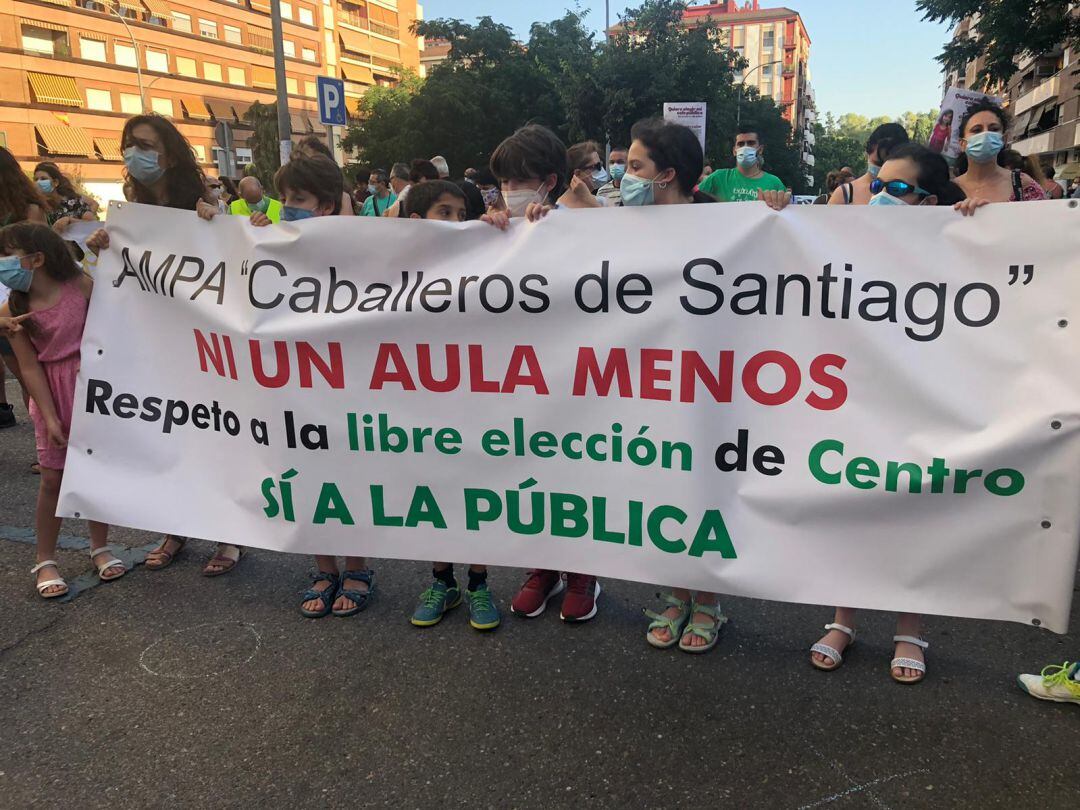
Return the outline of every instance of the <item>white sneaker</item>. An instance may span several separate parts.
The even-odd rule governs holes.
[[[1026,674],[1019,675],[1017,680],[1020,688],[1035,698],[1056,702],[1080,704],[1080,682],[1072,678],[1080,664],[1067,662],[1062,665],[1051,665],[1044,668],[1040,675]]]

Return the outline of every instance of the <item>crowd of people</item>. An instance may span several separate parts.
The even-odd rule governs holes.
[[[755,202],[781,211],[792,199],[782,180],[765,170],[767,145],[752,123],[734,131],[730,169],[706,167],[702,147],[691,129],[659,119],[640,120],[632,129],[628,145],[615,145],[606,155],[594,141],[565,146],[553,132],[539,125],[525,125],[497,145],[486,168],[468,168],[457,182],[441,156],[369,170],[363,192],[351,191],[329,148],[317,137],[304,138],[274,176],[272,195],[254,175],[234,181],[203,174],[190,146],[172,123],[157,115],[138,115],[126,121],[121,140],[126,170],[125,195],[134,202],[197,212],[203,220],[226,214],[246,217],[255,227],[273,227],[311,217],[351,215],[482,222],[503,230],[515,219],[538,221],[554,209]],[[77,192],[54,164],[39,164],[31,180],[6,150],[0,149],[0,281],[11,293],[0,311],[0,347],[7,367],[21,382],[35,429],[40,480],[36,519],[37,563],[32,570],[38,595],[48,600],[68,593],[54,556],[61,522],[55,515],[73,409],[81,337],[94,284],[63,235],[73,220],[97,218],[93,202]],[[1013,166],[1004,141],[1009,124],[1005,111],[990,103],[972,105],[961,121],[963,160],[952,168],[939,153],[912,141],[899,123],[879,126],[865,142],[866,168],[858,174],[846,168],[831,175],[823,205],[950,206],[966,217],[984,205],[1058,198],[1038,163]],[[647,610],[646,643],[700,655],[715,647],[726,619],[714,593],[672,588],[663,592],[658,610]],[[472,628],[488,632],[503,619],[483,564],[468,562],[464,584],[457,580],[453,561],[434,561],[430,580],[409,620],[418,627],[432,626],[464,602]],[[365,610],[375,593],[374,572],[365,557],[316,556],[315,574],[296,604],[305,617],[350,616]],[[557,595],[560,617],[567,622],[585,622],[597,615],[601,584],[591,573],[531,569],[509,605],[512,614],[536,618]],[[920,683],[927,671],[920,615],[899,615],[889,673],[899,683]],[[838,605],[824,636],[811,646],[810,663],[819,670],[836,671],[855,638],[856,610]],[[1080,668],[1068,663],[1020,680],[1031,694],[1051,700],[1080,702]],[[108,527],[91,521],[91,561],[103,581],[123,577],[126,566],[108,550]],[[241,538],[218,538],[216,550],[202,571],[210,577],[230,573],[242,559]],[[165,569],[183,552],[188,538],[166,535],[145,561],[149,570]],[[108,227],[96,230],[84,243],[92,254],[109,247]],[[14,423],[10,405],[0,399],[0,427]]]

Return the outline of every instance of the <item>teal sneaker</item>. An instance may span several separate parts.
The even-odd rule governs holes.
[[[1080,704],[1080,681],[1075,680],[1076,671],[1080,664],[1067,662],[1062,665],[1051,665],[1044,668],[1040,675],[1022,674],[1017,677],[1020,688],[1035,698],[1057,702]]]
[[[410,620],[414,626],[423,627],[433,626],[439,622],[447,612],[461,604],[462,598],[461,589],[457,586],[449,587],[441,580],[435,579],[430,587],[421,594],[419,602]]]
[[[501,614],[494,602],[491,592],[485,582],[476,590],[465,590],[468,601],[470,625],[475,629],[483,631],[492,630],[498,627],[501,622]]]

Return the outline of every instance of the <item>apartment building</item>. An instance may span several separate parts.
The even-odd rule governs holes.
[[[169,117],[189,140],[202,167],[214,174],[221,156],[214,130],[220,122],[232,128],[237,163],[250,162],[250,126],[244,116],[254,102],[274,103],[276,96],[270,0],[0,0],[0,145],[6,146],[28,171],[40,160],[53,160],[103,200],[119,198],[123,164],[119,140],[125,118],[146,110]],[[351,111],[368,86],[397,82],[401,69],[419,70],[419,44],[409,29],[423,10],[412,0],[278,0],[283,18],[283,46],[293,137],[327,133],[317,120],[316,79],[321,75],[343,78]]]

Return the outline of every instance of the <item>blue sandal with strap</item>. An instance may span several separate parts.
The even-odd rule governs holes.
[[[301,598],[300,612],[307,618],[320,618],[330,614],[338,590],[340,581],[337,573],[318,572],[313,579],[313,584],[323,581],[330,583],[328,587],[323,590],[318,590],[313,587],[304,592]],[[314,611],[304,608],[304,603],[314,600],[319,600],[321,604],[320,608]]]
[[[374,590],[373,583],[374,570],[370,569],[364,570],[346,571],[341,575],[339,589],[335,597],[344,597],[354,603],[353,607],[342,610],[335,609],[331,610],[335,616],[344,617],[355,615],[365,609],[372,599]],[[359,591],[345,588],[344,583],[348,580],[362,582],[368,585],[368,591]]]

